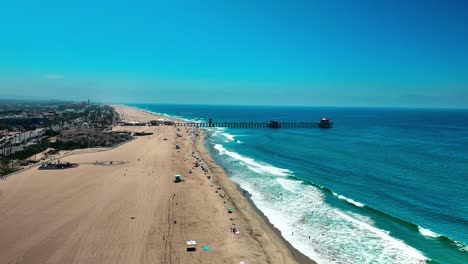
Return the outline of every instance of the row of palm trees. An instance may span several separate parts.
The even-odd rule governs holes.
[[[9,156],[11,155],[12,151],[13,143],[13,139],[9,138],[5,143],[0,146],[1,150],[0,151],[0,155],[1,159],[0,160],[0,177],[2,177],[12,171],[12,165],[13,161]]]

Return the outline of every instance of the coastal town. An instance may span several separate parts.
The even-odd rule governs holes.
[[[94,147],[110,147],[130,139],[130,133],[123,131],[117,132],[112,130],[112,126],[118,122],[118,116],[111,106],[100,104],[92,104],[88,102],[34,101],[0,101],[0,150],[1,164],[0,175],[10,173],[30,164],[45,160],[49,154],[53,154],[60,150],[65,150]]]

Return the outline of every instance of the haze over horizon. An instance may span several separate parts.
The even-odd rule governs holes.
[[[405,107],[443,108],[468,108],[468,63],[467,4],[460,1],[381,1],[332,1],[203,1],[175,1],[168,3],[149,1],[134,1],[127,3],[108,1],[71,3],[60,1],[23,1],[19,4],[5,2],[0,9],[1,36],[0,47],[0,99],[42,99],[87,100],[116,103],[160,103],[262,105]]]

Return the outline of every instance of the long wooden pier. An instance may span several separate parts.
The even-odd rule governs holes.
[[[319,127],[320,122],[280,122],[275,125],[269,122],[215,122],[211,123],[203,122],[175,122],[174,125],[184,127],[198,127],[202,128],[213,127],[239,128],[314,128]]]
[[[210,118],[210,122],[174,122],[173,125],[181,127],[194,127],[205,128],[214,127],[237,128],[331,128],[332,124],[329,120],[325,118],[318,122],[282,122],[278,121],[258,122],[213,122]]]
[[[152,120],[147,124],[154,125],[169,125],[181,127],[187,127],[208,128],[213,127],[236,128],[275,128],[273,129],[282,128],[330,128],[334,125],[329,119],[324,117],[318,122],[282,122],[274,120],[266,122],[215,122],[210,118],[208,122],[186,122],[166,120]],[[120,124],[122,125],[134,126],[139,125],[146,125],[146,123],[134,122],[129,122],[125,123]]]

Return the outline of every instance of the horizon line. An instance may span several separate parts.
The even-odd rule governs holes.
[[[115,104],[128,105],[132,104],[136,105],[140,104],[155,105],[174,105],[197,106],[233,106],[238,107],[242,106],[253,107],[289,107],[312,108],[356,108],[379,109],[411,109],[418,110],[416,109],[427,110],[468,110],[468,107],[442,107],[420,106],[387,106],[349,105],[288,105],[266,104],[231,104],[227,103],[223,104],[209,103],[160,103],[156,102],[152,103],[146,102],[130,102],[94,101],[90,98],[90,103],[108,104],[110,105]],[[10,101],[13,102],[75,102],[73,103],[82,102],[87,102],[87,100],[78,100],[56,99],[41,99],[37,98],[25,99],[0,98],[0,102]]]

